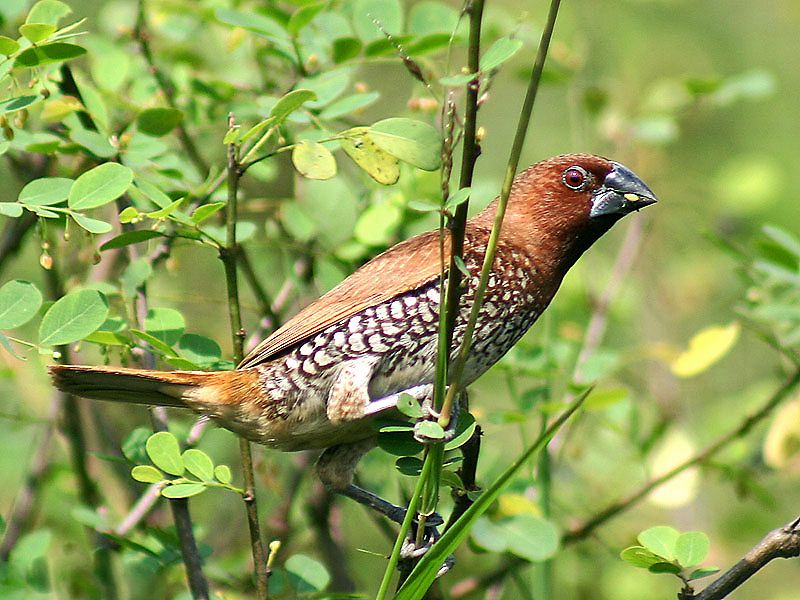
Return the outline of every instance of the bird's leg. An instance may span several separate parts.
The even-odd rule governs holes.
[[[433,406],[433,394],[431,389],[431,393],[421,401],[421,408],[423,412],[423,416],[415,422],[414,431],[414,437],[419,442],[425,444],[452,440],[455,435],[460,409],[461,399],[467,393],[465,391],[460,392],[455,398],[452,406],[450,419],[441,437],[432,437],[426,434],[424,430],[426,421],[438,421],[441,415]]]

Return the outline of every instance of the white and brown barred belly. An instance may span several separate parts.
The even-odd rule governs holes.
[[[365,419],[348,422],[330,422],[326,410],[331,388],[344,364],[361,359],[370,364],[369,397],[375,400],[434,380],[440,299],[438,278],[421,287],[337,322],[276,358],[256,367],[261,384],[269,399],[239,410],[239,414],[226,414],[226,426],[249,436],[256,442],[286,450],[321,448],[362,439],[373,435],[374,431]],[[497,255],[475,332],[471,354],[465,369],[464,383],[468,385],[499,360],[525,333],[552,299],[556,289],[541,289],[533,261],[528,256],[502,245]],[[454,333],[454,350],[460,346],[482,263],[485,245],[480,245],[477,251],[465,256],[465,263],[470,273],[467,290],[462,296]],[[259,437],[252,436],[254,428],[264,433]],[[257,428],[250,426],[254,419],[260,422]],[[243,423],[241,428],[236,428],[236,421]]]

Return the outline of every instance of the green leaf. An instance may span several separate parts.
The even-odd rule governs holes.
[[[472,528],[471,535],[473,541],[486,551],[497,553],[504,552],[507,548],[505,533],[502,526],[495,523],[485,516],[478,519]]]
[[[422,449],[422,444],[413,438],[413,428],[407,425],[402,426],[390,426],[382,429],[378,437],[378,446],[384,451],[394,456],[413,456],[419,454]]]
[[[675,544],[675,558],[680,565],[684,568],[694,567],[704,561],[708,553],[710,543],[707,535],[701,531],[682,533],[678,538]]]
[[[11,202],[0,202],[0,215],[16,218],[21,216],[23,212],[23,207],[19,203]]]
[[[217,202],[203,205],[197,208],[191,216],[191,221],[196,224],[200,224],[226,206],[226,202]]]
[[[79,226],[93,234],[102,234],[110,232],[114,227],[108,222],[87,217],[80,213],[73,212],[69,214]]]
[[[194,334],[185,334],[180,337],[177,346],[180,356],[193,363],[202,367],[208,367],[221,360],[222,354],[222,350],[217,342],[207,337]]]
[[[158,107],[156,108],[149,108],[141,112],[137,117],[137,127],[139,131],[155,137],[160,137],[169,133],[183,121],[183,112],[177,109],[165,107]]]
[[[675,551],[676,543],[680,534],[676,529],[668,526],[655,526],[642,531],[637,537],[638,541],[646,548],[664,559],[668,562],[675,558]]]
[[[331,120],[339,118],[357,111],[376,102],[380,96],[379,92],[368,92],[350,95],[332,103],[325,108],[318,116],[324,120]]]
[[[632,546],[623,550],[620,554],[620,558],[633,566],[640,568],[648,569],[653,565],[663,561],[663,557],[657,555],[642,546]]]
[[[319,143],[306,140],[296,143],[292,152],[292,161],[294,166],[301,175],[310,179],[324,180],[329,179],[335,176],[337,171],[337,167],[335,159],[333,155],[326,147]]]
[[[58,300],[48,309],[41,322],[39,330],[40,344],[44,346],[57,346],[71,343],[81,339],[97,330],[106,320],[108,313],[108,304],[104,295],[97,290],[85,289],[71,292]]]
[[[56,26],[51,24],[41,23],[27,23],[19,26],[19,31],[24,38],[28,39],[33,45],[43,40],[56,31]]]
[[[214,477],[214,465],[212,459],[203,451],[196,449],[189,449],[184,452],[182,456],[185,467],[191,474],[204,481],[211,481]]]
[[[469,200],[471,189],[470,187],[458,189],[455,193],[450,196],[445,204],[445,209],[452,214],[458,206]]]
[[[170,432],[162,431],[154,434],[149,437],[146,443],[146,451],[150,459],[154,465],[163,471],[172,475],[179,476],[183,474],[185,469],[178,442],[174,435]]]
[[[72,9],[66,4],[58,0],[41,0],[33,5],[26,18],[26,23],[48,23],[56,26],[62,18],[72,13]]]
[[[16,52],[20,48],[19,43],[15,40],[6,36],[0,36],[0,54],[8,56]]]
[[[416,428],[416,434],[421,437],[433,440],[439,440],[444,438],[444,430],[437,422],[424,420],[417,423]]]
[[[109,159],[117,154],[118,150],[109,141],[107,136],[98,132],[79,128],[70,131],[70,138],[75,142],[99,158]]]
[[[30,68],[58,62],[62,62],[76,58],[86,53],[86,49],[82,47],[72,44],[60,42],[55,42],[49,44],[39,45],[29,48],[18,55],[15,61],[15,66],[20,67],[26,67]]]
[[[28,281],[16,279],[8,282],[0,288],[0,329],[13,329],[26,323],[35,316],[42,304],[43,299],[41,293],[34,284]]]
[[[329,104],[343,93],[348,87],[350,80],[352,69],[348,67],[340,67],[340,68],[324,71],[318,74],[304,78],[298,84],[298,88],[304,88],[313,91],[316,95],[316,99],[308,103],[309,108],[314,109],[320,109]]]
[[[681,568],[673,563],[667,562],[658,562],[647,569],[653,573],[660,573],[677,574],[681,572]]]
[[[317,97],[315,92],[309,89],[296,89],[291,91],[278,100],[271,110],[270,116],[275,118],[278,123],[282,122],[292,113],[301,107],[304,103],[316,100]]]
[[[20,192],[18,198],[19,202],[27,205],[48,206],[56,204],[67,199],[73,180],[68,178],[52,177],[34,179],[24,186]]]
[[[14,348],[11,343],[11,340],[4,334],[0,332],[0,345],[10,354],[19,360],[26,360],[25,357],[16,352]]]
[[[706,567],[697,569],[688,575],[688,580],[692,581],[712,575],[720,571],[719,567]]]
[[[419,561],[406,581],[395,596],[395,600],[415,600],[422,597],[433,583],[441,566],[449,555],[453,553],[468,535],[473,524],[495,501],[509,482],[533,456],[537,455],[567,420],[580,406],[585,399],[586,393],[580,397],[549,426],[546,431],[511,464],[475,501],[459,519],[454,523]]]
[[[131,476],[134,480],[145,483],[156,483],[165,479],[164,474],[158,469],[149,465],[137,465],[132,468],[131,472]]]
[[[143,331],[135,329],[130,329],[130,333],[136,337],[148,343],[155,349],[168,357],[177,357],[177,354],[173,348],[158,338]]]
[[[288,53],[292,50],[291,42],[287,33],[283,26],[277,21],[267,16],[256,13],[249,13],[228,9],[218,8],[215,12],[216,18],[222,22],[233,26],[240,27],[264,37],[275,43],[277,48],[287,52],[287,57],[292,56]]]
[[[185,329],[185,320],[182,314],[176,310],[168,308],[152,308],[148,310],[144,323],[145,331],[154,337],[171,346],[178,342]]]
[[[144,427],[137,427],[126,437],[121,446],[122,454],[130,461],[136,463],[145,461],[147,457],[145,447],[145,445],[152,432],[148,429]]]
[[[14,112],[25,108],[39,101],[41,101],[42,97],[38,95],[28,95],[26,96],[21,96],[8,99],[0,102],[0,114]]]
[[[374,180],[384,185],[391,185],[397,182],[400,172],[397,158],[380,148],[371,138],[367,127],[355,127],[339,134],[344,136],[339,142],[342,148],[349,157]]]
[[[377,122],[369,128],[369,136],[380,148],[399,159],[426,171],[432,171],[438,168],[440,163],[441,143],[437,130],[428,124],[411,119],[395,117]]]
[[[215,479],[221,483],[226,484],[230,484],[232,477],[230,468],[226,465],[217,465],[214,469],[214,475]]]
[[[535,562],[547,560],[555,555],[560,545],[560,538],[558,529],[549,520],[529,514],[520,514],[514,516],[502,523],[503,530],[508,551],[524,559]]]
[[[417,419],[423,417],[423,412],[419,404],[415,398],[409,394],[405,393],[401,393],[399,396],[396,408],[403,414],[413,419]]]
[[[494,42],[483,55],[480,60],[480,67],[481,71],[489,71],[498,67],[519,51],[523,44],[521,40],[504,37]]]
[[[123,233],[117,236],[100,246],[100,251],[104,251],[123,247],[160,237],[164,237],[164,234],[158,231],[142,229],[143,230],[136,230]]]
[[[355,239],[361,243],[370,246],[386,246],[392,239],[402,222],[403,216],[402,208],[392,201],[385,201],[368,206],[359,217],[355,225],[354,234]]]
[[[161,490],[161,495],[164,497],[173,499],[184,498],[195,496],[203,492],[207,489],[203,484],[197,483],[181,483],[167,486]]]
[[[451,7],[443,3],[424,0],[416,4],[411,8],[409,15],[408,31],[418,36],[426,36],[432,34],[442,33],[448,36],[456,29],[459,19],[458,11]]]
[[[325,567],[319,562],[312,558],[302,554],[294,554],[286,560],[284,567],[288,573],[291,584],[298,593],[306,593],[323,591],[329,584],[331,578]]]
[[[444,449],[448,451],[458,448],[467,442],[472,436],[477,425],[475,418],[469,413],[462,413],[458,417],[456,432],[453,438],[446,442]]]
[[[127,298],[132,298],[136,296],[137,291],[153,273],[152,265],[146,258],[142,257],[130,262],[123,272],[120,278],[122,293]]]
[[[68,196],[68,206],[75,210],[83,210],[102,206],[113,201],[127,191],[133,180],[133,171],[129,168],[116,162],[109,162],[100,165],[84,173],[73,183]]]
[[[287,29],[290,34],[295,36],[314,19],[314,18],[326,5],[325,1],[314,4],[306,4],[298,9],[290,18],[287,25]]]
[[[399,0],[357,0],[353,9],[353,26],[358,36],[365,41],[370,41],[383,38],[387,34],[398,34],[402,32],[403,24],[403,13],[402,6]]]
[[[362,47],[361,41],[356,38],[348,37],[334,39],[332,50],[334,63],[339,64],[351,59],[359,55]]]
[[[311,240],[317,232],[317,228],[315,222],[309,217],[301,206],[295,202],[287,202],[282,205],[280,213],[281,221],[289,234],[295,239],[302,242],[307,242]]]

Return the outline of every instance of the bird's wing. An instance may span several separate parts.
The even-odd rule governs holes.
[[[396,245],[368,262],[334,288],[305,308],[258,345],[239,365],[239,369],[254,367],[278,355],[283,351],[300,343],[331,325],[369,307],[380,304],[433,280],[440,274],[440,256],[438,231],[431,231],[417,236]],[[450,235],[445,237],[445,261],[449,263],[450,251]]]

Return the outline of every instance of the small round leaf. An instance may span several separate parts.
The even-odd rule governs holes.
[[[213,479],[214,475],[214,467],[213,462],[209,456],[203,451],[196,449],[189,449],[184,452],[182,456],[185,467],[191,474],[204,481],[209,481]]]
[[[682,533],[678,538],[675,544],[675,558],[682,567],[687,568],[696,566],[704,561],[708,552],[710,543],[707,535],[702,532],[697,531]]]
[[[441,142],[438,130],[426,123],[406,118],[389,118],[376,123],[369,128],[370,138],[382,149],[400,160],[424,170],[431,171],[435,170],[439,167],[441,154]]]
[[[335,159],[332,153],[323,145],[319,143],[307,140],[304,140],[297,143],[293,149],[292,154],[292,161],[295,167],[300,174],[310,179],[324,180],[329,179],[335,176],[337,171],[337,167]]]
[[[558,530],[550,521],[530,514],[519,514],[502,523],[508,551],[522,558],[532,561],[541,561],[546,560],[554,556],[560,546],[560,538]]]
[[[104,295],[96,290],[88,289],[71,292],[61,298],[52,305],[42,319],[39,330],[40,343],[45,346],[54,346],[68,344],[84,338],[98,329],[106,320],[108,313],[108,304]]]
[[[295,554],[287,559],[284,566],[290,577],[293,586],[298,593],[312,592],[316,592],[324,590],[330,582],[330,576],[326,569],[322,564],[310,557],[300,554]]]
[[[146,450],[150,459],[156,467],[167,473],[178,476],[182,475],[185,469],[178,442],[174,435],[165,431],[153,434],[147,441],[146,446]]]
[[[217,465],[214,469],[214,477],[221,483],[225,484],[229,484],[232,480],[232,476],[230,468],[226,465]]]
[[[0,289],[0,329],[10,329],[21,326],[33,318],[41,306],[42,302],[42,295],[33,283],[22,280],[12,280],[3,285]]]
[[[134,480],[145,483],[156,483],[161,481],[165,478],[163,473],[155,467],[148,465],[137,465],[131,469],[131,476]]]
[[[186,498],[197,495],[203,492],[207,489],[203,484],[197,483],[183,483],[167,486],[161,490],[161,494],[163,497],[175,499],[182,498]]]
[[[137,127],[140,132],[156,137],[160,137],[169,133],[183,121],[183,114],[180,110],[172,108],[160,107],[146,109],[139,114],[137,118]]]
[[[668,526],[655,526],[641,532],[637,537],[638,541],[646,548],[663,559],[667,562],[674,560],[676,543],[680,534],[676,529]]]

